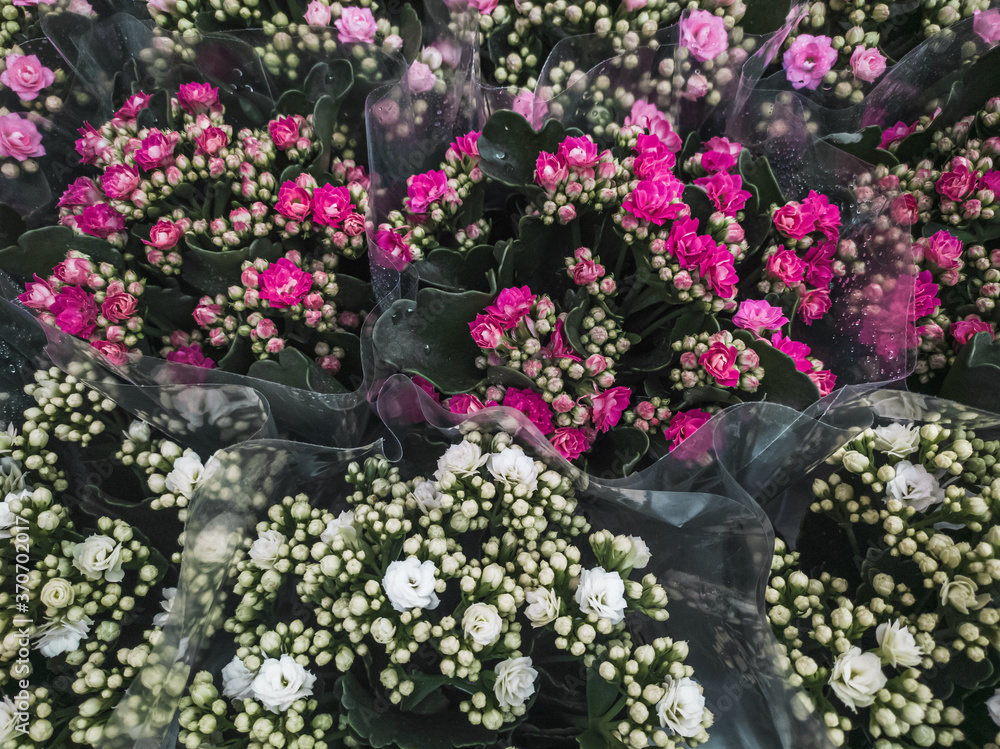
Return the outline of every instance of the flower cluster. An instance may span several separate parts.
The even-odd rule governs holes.
[[[812,512],[823,521],[805,524],[798,542],[802,552],[790,552],[779,541],[767,594],[769,620],[782,648],[793,684],[802,688],[823,718],[835,745],[851,745],[864,736],[868,742],[886,737],[916,745],[947,745],[969,737],[964,726],[969,703],[964,697],[978,688],[987,662],[995,656],[998,630],[996,549],[1000,531],[995,525],[997,441],[983,441],[973,430],[895,421],[864,431],[829,459],[836,469],[826,478],[814,481]]]

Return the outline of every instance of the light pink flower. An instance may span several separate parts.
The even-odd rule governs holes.
[[[166,219],[160,219],[153,226],[150,231],[150,240],[143,240],[144,244],[151,246],[159,250],[169,250],[176,246],[178,242],[183,235],[184,231],[180,225]]]
[[[152,129],[148,135],[142,139],[140,147],[133,156],[137,165],[144,170],[149,171],[160,167],[167,166],[173,163],[173,151],[177,142],[177,135],[173,132],[168,136],[156,129]]]
[[[698,358],[698,363],[703,366],[708,374],[715,379],[718,384],[724,387],[732,387],[739,384],[740,372],[736,362],[739,352],[734,346],[730,346],[720,341],[716,341]]]
[[[193,114],[208,112],[218,103],[218,89],[207,83],[192,82],[179,85],[178,102],[183,111]]]
[[[0,75],[0,83],[9,88],[23,101],[30,101],[36,98],[41,90],[51,85],[54,81],[55,76],[53,71],[42,64],[36,55],[20,55],[12,53],[5,58],[6,69]]]
[[[300,131],[298,118],[294,116],[283,116],[268,122],[268,131],[275,146],[280,150],[285,150],[295,145],[300,136]]]
[[[915,224],[919,217],[919,213],[917,201],[913,194],[905,192],[893,199],[890,209],[890,214],[894,223],[905,225],[910,225]]]
[[[338,31],[338,40],[342,43],[350,43],[354,42],[369,43],[374,41],[377,30],[377,26],[371,10],[367,8],[348,7],[343,9],[341,16],[334,24]]]
[[[90,343],[91,347],[98,351],[112,364],[116,366],[124,365],[127,361],[127,356],[129,352],[128,348],[121,342],[114,342],[106,340],[97,340]]]
[[[515,97],[511,104],[511,108],[514,112],[523,116],[534,129],[539,129],[548,110],[548,106],[546,102],[527,89],[522,89]]]
[[[498,320],[491,315],[478,314],[474,321],[469,324],[471,335],[474,341],[479,348],[488,350],[497,348],[502,340],[504,333],[504,328]]]
[[[286,181],[280,188],[277,202],[275,209],[285,217],[289,219],[302,222],[307,219],[312,209],[311,197],[308,191],[291,181]]]
[[[821,397],[824,397],[833,391],[837,377],[829,370],[816,371],[808,372],[807,375],[816,386]]]
[[[974,11],[973,18],[973,30],[982,40],[988,44],[994,44],[1000,41],[1000,10],[994,9],[983,11]]]
[[[622,412],[627,408],[631,394],[630,387],[618,386],[590,396],[593,409],[591,414],[594,425],[601,432],[606,432],[619,422]]]
[[[215,362],[206,356],[201,349],[200,344],[193,343],[166,354],[166,359],[170,361],[207,369],[215,368]]]
[[[128,319],[135,313],[138,305],[137,299],[131,294],[123,291],[120,291],[115,293],[111,293],[106,296],[101,308],[101,313],[108,321],[113,323]]]
[[[776,307],[763,300],[745,300],[740,305],[739,311],[733,317],[733,323],[739,327],[759,334],[763,330],[778,330],[789,321],[780,307]]]
[[[310,26],[323,27],[330,25],[331,17],[331,8],[318,0],[312,0],[307,7],[304,17],[304,21]]]
[[[195,140],[197,147],[196,154],[205,154],[211,156],[217,155],[221,149],[225,148],[229,143],[229,137],[225,130],[217,127],[208,127]]]
[[[210,297],[204,297],[199,303],[193,312],[193,318],[200,327],[208,327],[216,323],[221,316],[222,310],[221,305],[213,303]]]
[[[42,138],[34,122],[24,118],[18,114],[14,113],[0,116],[0,157],[12,158],[22,162],[30,158],[43,156],[46,152],[42,144]]]
[[[499,0],[469,0],[469,5],[474,8],[478,9],[481,15],[491,14],[498,4]]]
[[[75,142],[75,148],[81,158],[81,162],[87,164],[96,164],[98,159],[104,157],[110,146],[110,142],[105,138],[88,123],[85,123],[83,127],[79,128],[78,132],[82,137]]]
[[[795,90],[806,88],[812,90],[817,88],[825,75],[829,72],[837,59],[837,52],[832,46],[832,40],[826,36],[815,36],[808,34],[801,34],[795,40],[789,49],[784,53],[783,62],[787,78]]]
[[[680,44],[688,49],[695,59],[702,62],[716,58],[728,48],[728,39],[724,19],[705,10],[693,10],[680,22]]]
[[[568,460],[574,460],[580,456],[589,446],[584,432],[580,429],[572,427],[560,427],[555,430],[549,441],[559,454]]]
[[[22,302],[25,306],[35,309],[48,309],[55,300],[55,295],[52,290],[47,281],[34,274],[34,282],[27,282],[25,286],[26,291],[18,296],[18,300]]]
[[[459,394],[449,398],[446,404],[452,414],[468,414],[477,412],[487,407],[477,396],[470,394]],[[495,406],[495,401],[490,403]]]
[[[60,281],[65,284],[78,285],[85,285],[91,275],[94,271],[94,266],[88,259],[79,257],[70,257],[65,260],[57,264],[53,269],[53,275]]]
[[[536,161],[535,180],[546,192],[553,192],[557,190],[559,185],[568,178],[569,171],[568,166],[563,158],[557,154],[541,152]]]
[[[676,413],[671,420],[669,426],[664,432],[665,439],[671,443],[669,449],[674,450],[684,441],[689,438],[702,426],[711,419],[711,415],[699,409],[692,409],[687,411]]]
[[[854,49],[850,59],[850,63],[854,76],[858,79],[869,83],[873,82],[886,71],[886,58],[875,48],[866,48],[859,46]]]
[[[134,166],[118,164],[108,167],[100,177],[103,189],[108,198],[117,199],[128,199],[138,186],[140,179],[139,170]]]
[[[260,274],[260,282],[259,299],[268,301],[272,308],[283,308],[298,304],[311,288],[313,281],[312,275],[296,266],[292,261],[286,258],[280,258],[277,262],[271,263],[265,271]]]
[[[406,81],[407,85],[412,92],[417,94],[427,92],[434,88],[437,81],[435,74],[428,65],[418,60],[414,60],[411,64],[406,75]]]

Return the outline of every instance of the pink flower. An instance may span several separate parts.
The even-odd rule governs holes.
[[[694,218],[677,219],[672,225],[666,243],[666,251],[676,258],[681,268],[690,269],[697,267],[704,256],[713,252],[718,245],[709,235],[698,235],[699,221]]]
[[[160,219],[150,230],[150,240],[143,240],[144,244],[151,246],[159,250],[169,250],[176,246],[178,242],[183,235],[184,231],[180,225],[166,219]]]
[[[568,460],[574,460],[580,456],[589,446],[585,434],[581,429],[570,427],[559,427],[555,431],[549,440],[558,453]]]
[[[425,173],[414,175],[408,178],[407,183],[408,200],[407,209],[411,214],[425,214],[432,203],[438,202],[449,192],[448,179],[444,171],[438,170],[431,170]]]
[[[581,361],[581,357],[577,355],[565,339],[563,332],[564,326],[564,320],[560,318],[556,323],[549,342],[549,346],[543,349],[543,355],[555,360],[564,359],[569,359],[573,361]]]
[[[808,376],[816,386],[821,397],[824,397],[833,391],[837,377],[829,370],[822,370],[820,371],[807,372]]]
[[[105,239],[111,235],[123,231],[125,225],[123,216],[114,210],[107,203],[100,203],[95,205],[84,207],[80,215],[75,217],[75,227],[81,233]]]
[[[917,200],[911,193],[907,192],[898,196],[892,201],[890,209],[890,214],[894,223],[904,225],[911,225],[917,222],[919,215]]]
[[[649,0],[623,0],[623,4],[628,12],[633,12],[641,9],[647,6]]]
[[[173,164],[173,150],[177,141],[177,134],[170,134],[174,137],[168,137],[158,130],[152,129],[148,135],[141,142],[140,147],[133,156],[139,167],[146,171]]]
[[[118,111],[113,115],[114,119],[129,121],[134,121],[140,112],[148,108],[150,96],[143,92],[139,92],[129,97]]]
[[[837,60],[837,51],[833,49],[830,37],[801,34],[795,40],[789,49],[784,53],[783,62],[787,78],[796,90],[804,88],[815,90]]]
[[[541,152],[537,158],[536,163],[535,180],[547,193],[556,191],[560,183],[568,178],[568,167],[564,159],[560,155]]]
[[[802,202],[802,209],[805,214],[812,217],[816,229],[822,232],[829,238],[838,237],[841,224],[840,209],[835,205],[830,203],[827,196],[811,190],[808,195]]]
[[[504,328],[498,320],[491,315],[478,314],[474,321],[469,324],[472,337],[474,341],[479,348],[487,350],[494,349],[498,347],[504,335]]]
[[[55,295],[47,282],[35,273],[33,282],[27,282],[25,286],[26,291],[17,297],[25,306],[35,309],[47,309],[51,306],[55,299]]]
[[[858,79],[869,83],[873,82],[885,72],[886,66],[886,58],[875,48],[866,49],[862,45],[854,48],[850,59],[850,63],[854,76]]]
[[[780,233],[797,240],[802,239],[816,229],[816,219],[805,207],[797,202],[792,201],[775,211],[772,218],[775,226]]]
[[[592,354],[585,362],[585,367],[589,375],[595,376],[608,368],[608,362],[607,358],[599,354]]]
[[[460,155],[478,159],[480,156],[477,143],[481,133],[477,131],[472,131],[467,134],[459,137],[451,144],[453,149]]]
[[[128,199],[138,186],[140,179],[139,170],[134,166],[117,164],[108,167],[100,177],[102,186],[107,197],[114,199]]]
[[[307,219],[312,209],[311,197],[308,191],[291,181],[286,181],[279,190],[278,201],[275,208],[282,215],[289,219],[302,222]]]
[[[915,131],[917,123],[915,121],[911,126],[901,121],[897,121],[894,125],[884,130],[879,148],[886,149],[891,145],[907,137]]]
[[[280,258],[277,262],[271,263],[265,271],[260,274],[259,281],[260,285],[259,296],[260,300],[267,300],[272,308],[283,308],[298,304],[311,288],[313,281],[312,275],[296,266],[292,261],[286,258]]]
[[[779,332],[772,334],[771,342],[772,346],[779,351],[789,356],[794,361],[797,370],[807,373],[812,371],[812,366],[807,358],[810,352],[810,347],[806,344],[785,337]]]
[[[547,435],[553,431],[552,414],[550,407],[541,395],[528,389],[521,389],[510,387],[505,394],[501,405],[518,410],[525,414],[541,433]]]
[[[945,198],[955,201],[960,201],[975,189],[977,181],[977,175],[969,170],[968,164],[963,161],[957,164],[956,168],[942,174],[935,184],[936,191]]]
[[[221,149],[225,148],[229,143],[229,137],[225,130],[217,127],[208,127],[195,140],[197,147],[196,154],[205,154],[211,156],[217,155]]]
[[[937,295],[939,290],[938,285],[933,282],[931,271],[924,271],[918,274],[914,282],[914,302],[913,311],[909,316],[911,322],[915,322],[921,318],[933,315],[941,303]]]
[[[34,122],[23,118],[17,113],[0,116],[0,157],[12,158],[22,162],[30,158],[43,156],[46,152],[41,143],[42,138]]]
[[[200,327],[208,327],[216,323],[222,315],[222,306],[211,302],[211,297],[204,297],[199,303],[193,312],[193,318]]]
[[[557,154],[571,170],[580,170],[593,168],[598,162],[597,145],[587,136],[580,137],[567,137],[558,147]]]
[[[440,403],[440,396],[432,384],[428,380],[414,374],[413,379],[414,384],[432,398],[436,403]]]
[[[374,41],[377,30],[377,26],[371,10],[367,8],[348,7],[343,9],[341,16],[334,24],[338,31],[338,40],[342,43],[350,43],[354,42],[369,43]]]
[[[694,180],[694,184],[702,186],[717,209],[729,217],[735,217],[736,213],[744,208],[746,201],[751,196],[750,192],[742,189],[742,179],[740,175],[733,175],[723,172],[719,172],[707,177],[699,178]]]
[[[680,45],[690,50],[692,57],[701,62],[714,59],[728,49],[728,39],[724,19],[705,10],[693,10],[680,22]]]
[[[985,11],[974,11],[973,18],[973,30],[983,41],[990,45],[994,44],[1000,40],[1000,10],[994,9],[990,9]]]
[[[194,343],[166,353],[166,359],[170,361],[207,369],[211,369],[215,367],[215,362],[206,356],[201,349],[200,344]]]
[[[195,114],[209,112],[218,102],[218,89],[207,83],[200,83],[192,82],[179,85],[178,102],[181,108],[188,113]]]
[[[69,186],[60,198],[58,202],[58,207],[80,207],[95,204],[102,201],[102,196],[92,179],[85,177],[79,177]]]
[[[484,311],[493,317],[504,330],[513,329],[530,310],[536,299],[536,295],[532,294],[528,286],[517,287],[506,288],[501,291],[492,305],[487,306]]]
[[[536,130],[540,128],[543,120],[548,111],[548,106],[546,102],[527,89],[521,89],[514,98],[510,106],[511,110],[525,118],[532,127]]]
[[[582,259],[569,269],[575,284],[583,286],[594,282],[604,274],[604,268],[593,260],[594,259]]]
[[[70,257],[56,265],[53,269],[53,275],[60,281],[65,284],[78,285],[85,285],[91,275],[94,271],[94,266],[88,259],[79,257]]]
[[[334,227],[340,226],[343,221],[353,210],[349,191],[347,187],[337,187],[327,184],[314,190],[312,198],[312,203],[315,223],[322,225]]]
[[[709,173],[726,172],[736,165],[738,157],[743,148],[741,144],[729,141],[727,137],[714,137],[702,144],[707,150],[701,154],[701,168]]]
[[[671,443],[669,449],[674,450],[684,441],[690,437],[702,426],[711,419],[711,415],[699,409],[692,409],[687,411],[676,413],[664,433],[665,439]]]
[[[763,300],[745,300],[740,305],[739,311],[733,317],[733,323],[743,329],[749,330],[759,335],[762,330],[778,330],[789,321],[780,307],[776,307]]]
[[[829,291],[825,288],[804,290],[804,287],[800,287],[798,313],[800,317],[807,325],[819,319],[829,311],[832,305],[829,295]]]
[[[376,234],[376,245],[381,251],[376,257],[396,270],[401,270],[409,263],[413,261],[414,257],[410,248],[403,237],[398,232],[381,228]]]
[[[721,341],[716,341],[698,358],[698,363],[703,366],[708,374],[715,379],[718,384],[724,387],[731,387],[739,385],[740,371],[737,365],[737,359],[739,352],[736,347],[727,345]]]
[[[86,338],[92,333],[96,325],[98,309],[93,296],[78,286],[67,285],[61,288],[49,310],[55,315],[56,325],[66,333]]]
[[[955,322],[950,325],[949,331],[956,341],[957,345],[963,345],[967,343],[977,334],[983,332],[988,333],[991,340],[994,340],[994,331],[991,324],[977,319],[969,319],[961,321]]]
[[[934,266],[942,270],[959,269],[962,264],[963,245],[960,239],[952,235],[946,230],[940,230],[928,238],[926,248],[924,252],[924,258]]]
[[[703,279],[707,281],[715,295],[724,299],[730,299],[734,297],[736,292],[735,286],[739,279],[735,269],[734,259],[730,253],[724,248],[717,246],[714,250],[703,255],[699,263],[699,271]]]
[[[5,58],[6,68],[0,75],[0,83],[9,88],[23,101],[30,101],[36,98],[41,90],[51,85],[54,81],[55,76],[53,71],[42,64],[36,55],[25,56],[12,53]]]
[[[116,366],[124,365],[127,361],[128,349],[123,343],[104,340],[97,340],[90,343],[91,347],[99,352],[112,364]]]
[[[275,146],[280,150],[285,150],[295,145],[300,136],[299,123],[296,117],[292,116],[283,116],[268,122],[268,131]]]
[[[606,432],[619,422],[622,412],[628,407],[631,391],[629,387],[618,386],[590,396],[592,407],[592,419],[595,426],[600,432]]]
[[[478,412],[486,407],[479,398],[471,394],[459,394],[449,398],[446,404],[452,414],[468,414]]]
[[[641,180],[621,205],[624,209],[637,218],[652,222],[658,226],[662,226],[667,219],[676,218],[686,206],[681,200],[684,184],[679,180],[673,179],[660,181]]]
[[[426,92],[432,90],[437,82],[437,79],[434,73],[428,65],[418,60],[414,60],[411,64],[405,77],[407,85],[412,92],[417,94]]]
[[[318,0],[312,0],[307,7],[304,17],[304,21],[310,26],[323,27],[330,25],[331,17],[331,8]]]
[[[633,170],[638,179],[649,180],[668,179],[676,163],[676,156],[660,138],[654,135],[642,135],[638,136],[635,149],[638,153],[633,166]]]
[[[623,126],[627,127],[636,126],[651,130],[654,123],[665,120],[665,116],[654,104],[641,99],[635,101],[628,116],[624,120]]]
[[[105,138],[88,123],[85,123],[83,127],[78,129],[78,132],[82,137],[76,141],[75,148],[80,155],[82,164],[96,164],[99,158],[103,158],[110,146],[110,142]]]
[[[365,225],[364,216],[352,210],[343,219],[343,229],[348,236],[358,236],[364,232]]]
[[[122,291],[121,292],[111,293],[106,296],[101,308],[101,313],[108,321],[113,323],[122,321],[132,316],[135,312],[137,308],[137,300],[132,294]]]
[[[478,9],[481,15],[491,14],[498,4],[498,0],[469,0],[469,5],[474,8]]]

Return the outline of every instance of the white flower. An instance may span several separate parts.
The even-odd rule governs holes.
[[[165,626],[172,609],[177,590],[176,588],[163,588],[163,600],[161,604],[163,612],[156,614],[153,619],[154,626],[161,627]]]
[[[501,482],[509,489],[517,485],[524,485],[531,493],[537,490],[538,471],[533,460],[525,454],[521,447],[516,445],[508,447],[499,453],[490,454],[487,463],[487,468],[494,478]]]
[[[415,486],[412,493],[412,497],[423,514],[427,514],[432,510],[441,507],[441,495],[433,481],[422,481]]]
[[[881,669],[881,662],[875,653],[863,653],[859,647],[853,647],[836,658],[829,683],[837,697],[855,713],[858,707],[868,707],[874,703],[874,695],[886,685],[887,679]]]
[[[409,557],[405,560],[391,562],[382,581],[382,586],[395,611],[403,612],[414,608],[435,609],[439,603],[435,590],[435,579],[436,567],[430,560],[422,562],[417,557]]]
[[[13,701],[8,697],[4,696],[2,702],[0,702],[0,745],[7,746],[14,738],[16,730],[17,720],[17,710]]]
[[[652,557],[648,546],[640,536],[627,536],[632,543],[632,547],[625,559],[625,564],[634,569],[641,569],[647,566]]]
[[[525,702],[535,691],[534,683],[539,673],[532,666],[531,657],[520,657],[507,659],[499,663],[496,668],[496,681],[493,690],[500,708],[509,708],[522,706]]]
[[[286,712],[296,700],[310,697],[316,677],[297,662],[291,655],[282,654],[280,659],[269,658],[264,661],[252,683],[253,697],[273,713]]]
[[[372,622],[370,632],[375,641],[384,645],[392,641],[396,632],[396,628],[392,621],[384,617],[379,617]]]
[[[349,510],[340,513],[338,517],[330,521],[320,536],[320,540],[327,544],[332,544],[335,537],[340,536],[347,545],[353,544],[357,539],[357,530],[354,524],[354,516],[353,511]]]
[[[600,567],[588,570],[584,570],[581,574],[575,596],[575,600],[584,614],[595,614],[599,617],[610,620],[613,625],[622,621],[626,605],[624,583],[618,572],[609,572]]]
[[[286,543],[286,537],[278,531],[274,530],[261,532],[249,550],[249,556],[256,566],[262,569],[272,569],[278,559],[281,545]]]
[[[862,473],[868,469],[870,462],[866,456],[856,451],[849,451],[843,455],[842,463],[850,471],[856,473]]]
[[[37,641],[36,648],[44,657],[51,657],[79,649],[81,640],[87,637],[93,622],[89,617],[85,616],[75,623],[64,620],[56,620],[44,625],[36,630]]]
[[[197,533],[193,539],[190,549],[193,558],[203,565],[209,565],[228,564],[232,558],[238,540],[236,532],[231,529],[243,520],[234,513],[221,513],[215,517]]]
[[[73,604],[75,593],[72,584],[64,578],[52,578],[43,587],[40,594],[40,600],[46,606],[53,609],[65,608]]]
[[[874,449],[897,458],[904,458],[919,449],[920,435],[918,427],[895,422],[888,425],[874,429]]]
[[[661,728],[666,728],[683,737],[690,738],[697,736],[701,732],[705,709],[705,699],[700,685],[688,677],[677,679],[668,675],[662,685],[666,695],[655,705]]]
[[[132,421],[127,430],[128,436],[131,440],[140,443],[146,443],[150,441],[151,435],[150,424],[138,419]]]
[[[198,483],[204,472],[204,467],[198,455],[192,451],[188,451],[175,461],[172,469],[165,478],[165,486],[171,493],[191,499]]]
[[[488,456],[483,456],[478,445],[463,440],[459,443],[451,446],[438,460],[437,469],[434,475],[439,480],[448,472],[460,477],[474,475],[486,461]]]
[[[487,646],[496,642],[499,638],[502,627],[502,620],[496,607],[492,604],[474,603],[463,613],[462,624],[465,636],[481,646]]]
[[[945,495],[936,478],[932,475],[921,465],[914,465],[904,460],[894,465],[895,477],[886,484],[886,497],[897,499],[921,512],[925,511],[932,505],[942,502]]]
[[[94,534],[83,542],[75,545],[72,552],[74,566],[86,575],[89,579],[98,580],[102,578],[109,582],[121,582],[125,575],[121,567],[121,545],[116,543],[115,540],[104,535]]]
[[[560,609],[560,600],[553,590],[546,588],[542,588],[525,593],[525,599],[528,605],[525,610],[525,615],[535,628],[543,626],[558,618]]]
[[[1000,727],[1000,688],[998,688],[990,698],[986,700],[986,706],[990,717],[997,726]]]
[[[0,539],[7,539],[11,538],[10,528],[14,526],[18,519],[11,510],[7,498],[0,502]]]
[[[256,674],[247,669],[241,658],[236,656],[222,669],[223,695],[234,700],[243,700],[253,697],[252,684]]]
[[[942,586],[940,596],[942,605],[950,605],[962,614],[968,614],[970,610],[977,610],[984,607],[990,600],[990,595],[985,593],[977,595],[978,585],[975,581],[965,575],[956,575]]]
[[[884,662],[894,667],[911,667],[918,666],[924,653],[920,646],[916,644],[914,637],[909,631],[901,619],[890,623],[886,622],[879,625],[876,630],[876,638],[879,645]]]

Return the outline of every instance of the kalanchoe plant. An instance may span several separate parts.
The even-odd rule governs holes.
[[[665,114],[640,99],[620,126],[608,125],[602,143],[549,122],[537,135],[519,115],[501,111],[478,133],[470,133],[452,143],[440,168],[410,177],[402,210],[391,212],[376,233],[375,259],[398,268],[413,262],[426,286],[418,296],[416,322],[391,316],[377,323],[375,338],[381,355],[449,397],[449,409],[460,414],[498,403],[524,411],[565,457],[616,451],[630,469],[645,455],[662,456],[725,404],[768,397],[803,406],[834,389],[835,377],[798,336],[831,310],[831,288],[848,269],[837,255],[842,211],[824,195],[812,191],[800,201],[783,200],[766,166],[726,138],[690,139],[686,149]],[[419,342],[400,341],[399,325],[411,326]]]
[[[713,719],[692,668],[684,663],[688,645],[666,637],[667,596],[654,575],[640,572],[651,560],[643,539],[590,528],[569,477],[531,457],[507,435],[474,428],[438,454],[434,477],[410,476],[378,457],[347,466],[347,508],[319,509],[305,495],[289,496],[271,506],[246,543],[234,570],[237,604],[219,639],[234,656],[220,673],[199,672],[180,705],[181,744],[194,745],[214,735],[226,741],[267,740],[303,747],[302,736],[360,746],[430,746],[445,742],[474,746],[552,746],[579,741],[634,748],[704,743]],[[302,605],[295,611],[275,604],[293,594]],[[379,721],[371,720],[372,705],[381,705]]]
[[[996,527],[999,443],[978,437],[978,430],[893,420],[863,433],[831,457],[832,471],[814,482],[812,514],[803,525],[795,553],[779,540],[766,598],[772,629],[781,644],[792,683],[805,691],[811,707],[821,715],[835,746],[869,746],[885,740],[888,746],[996,745],[1000,729],[995,698],[997,646],[1000,641],[996,556],[1000,527]]]

